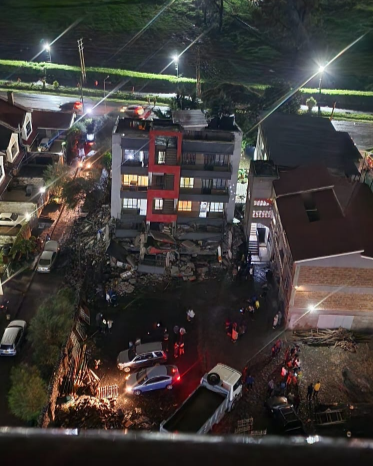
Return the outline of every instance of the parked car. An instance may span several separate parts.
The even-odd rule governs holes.
[[[88,125],[87,124],[86,131],[87,129],[86,139],[87,143],[93,143],[95,140],[95,123],[93,122]]]
[[[76,112],[78,113],[83,111],[83,106],[82,102],[78,101],[73,101],[75,102],[68,102],[60,105],[60,110],[68,112]]]
[[[37,272],[44,273],[50,273],[52,268],[56,261],[59,249],[59,245],[57,241],[47,241],[45,244],[44,249],[40,257],[37,267]]]
[[[0,213],[0,226],[22,226],[22,224],[26,221],[26,217],[24,215],[16,213]]]
[[[126,116],[136,117],[140,117],[144,114],[145,110],[141,105],[130,105],[128,106],[124,106],[120,108],[120,112],[126,113],[128,115]]]
[[[266,405],[275,419],[279,425],[281,425],[285,432],[294,435],[303,435],[304,433],[303,425],[300,419],[293,406],[294,405],[289,404],[288,399],[284,396],[272,396],[266,401]]]
[[[26,322],[22,320],[16,320],[9,323],[9,324],[4,331],[4,333],[0,343],[0,356],[15,356],[19,349],[20,345],[25,333],[26,327]]]
[[[162,349],[162,342],[155,342],[151,343],[141,344],[134,347],[123,351],[118,355],[117,364],[118,369],[128,372],[142,368],[152,366],[158,363],[163,363],[167,361],[167,355]]]
[[[181,378],[177,367],[172,365],[166,365],[162,366],[156,366],[149,368],[140,370],[139,372],[129,375],[126,384],[126,392],[135,394],[136,395],[150,391],[161,389],[172,389],[175,383],[179,382]]]
[[[53,141],[48,138],[43,138],[40,143],[38,147],[38,151],[41,152],[49,151],[53,143]]]

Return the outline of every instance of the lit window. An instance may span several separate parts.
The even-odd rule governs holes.
[[[191,211],[192,209],[192,202],[190,201],[179,201],[178,204],[178,210],[181,211]]]
[[[148,186],[148,177],[144,176],[132,175],[123,175],[123,185],[128,186]]]
[[[166,152],[164,151],[159,151],[158,154],[158,159],[157,163],[160,164],[165,164],[165,162]]]
[[[123,208],[126,209],[137,209],[138,207],[138,199],[123,199]]]
[[[210,212],[223,212],[224,208],[224,203],[210,203]]]
[[[193,188],[194,186],[194,178],[187,178],[181,177],[180,182],[180,187],[183,188]]]
[[[154,199],[154,210],[162,210],[163,208],[163,199]]]

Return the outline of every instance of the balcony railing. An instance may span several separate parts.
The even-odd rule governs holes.
[[[220,195],[225,196],[228,194],[228,190],[226,187],[222,188],[217,188],[211,187],[213,188],[180,188],[180,193],[183,194],[203,194]]]
[[[192,170],[213,171],[227,172],[231,172],[232,171],[232,167],[230,163],[226,164],[213,164],[209,163],[203,164],[195,164],[188,162],[190,161],[182,160],[181,165],[184,168]]]
[[[147,192],[148,188],[148,186],[130,185],[122,185],[121,188],[122,191],[126,191],[143,192]]]
[[[158,210],[153,207],[152,212],[153,214],[162,215],[176,215],[178,213],[176,209],[173,209],[173,210],[165,208]]]
[[[122,165],[126,166],[135,167],[148,167],[148,158],[147,158],[142,161],[139,160],[128,158],[122,160]]]

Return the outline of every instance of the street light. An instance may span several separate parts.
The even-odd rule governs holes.
[[[104,100],[106,96],[106,80],[110,78],[109,74],[104,80],[104,86],[103,84],[104,90]],[[106,111],[106,99],[105,101],[105,113]]]
[[[176,55],[172,57],[175,64],[175,67],[177,79],[178,79],[179,75],[179,57],[180,56]]]
[[[44,46],[44,51],[47,52],[48,56],[48,62],[51,63],[51,47],[47,42]]]
[[[321,106],[320,102],[321,98],[321,89],[322,83],[323,73],[325,69],[325,67],[323,66],[319,66],[319,75],[320,75],[319,79],[318,94],[319,92],[318,103],[318,116],[321,116]]]
[[[46,192],[46,187],[42,186],[44,187],[40,187],[39,191],[42,195],[43,194]]]

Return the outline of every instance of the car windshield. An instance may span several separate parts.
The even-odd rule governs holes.
[[[15,221],[16,219],[17,221],[18,215],[14,213],[12,213],[10,218]]]
[[[146,374],[147,374],[146,370],[141,370],[143,371],[139,371],[136,375],[136,379],[139,383],[139,381],[145,382],[148,378]]]
[[[13,348],[13,345],[6,345],[2,344],[1,346],[0,344],[0,349],[3,350],[8,350]]]
[[[48,259],[40,259],[39,264],[41,266],[45,266],[50,265],[50,260]]]

